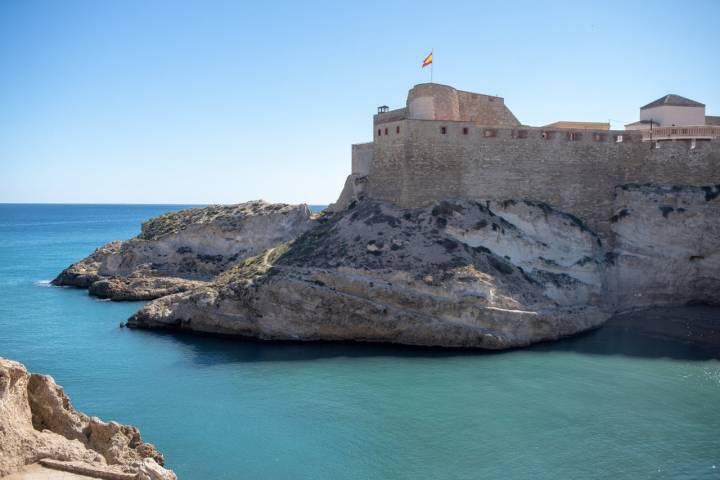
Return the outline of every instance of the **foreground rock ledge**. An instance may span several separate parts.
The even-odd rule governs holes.
[[[0,477],[19,471],[25,466],[38,462],[47,467],[98,478],[149,480],[177,480],[176,475],[170,470],[163,468],[164,458],[151,444],[143,442],[137,428],[113,422],[106,422],[76,411],[63,391],[50,376],[30,373],[22,364],[0,357]]]

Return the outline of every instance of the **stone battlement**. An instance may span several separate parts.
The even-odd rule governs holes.
[[[412,129],[414,124],[419,122],[431,124],[436,128],[434,132],[427,130],[428,133],[439,141],[461,141],[468,140],[479,135],[484,138],[510,138],[520,140],[536,138],[541,138],[546,141],[586,143],[597,142],[612,142],[616,143],[631,142],[641,142],[646,138],[641,132],[624,130],[588,129],[574,129],[520,126],[512,128],[484,125],[471,121],[439,120],[419,120],[398,119],[394,120],[385,120],[376,126],[374,142],[359,144],[365,146],[378,142],[391,142],[400,137],[406,132],[408,127]]]
[[[417,85],[409,91],[406,103],[406,107],[390,111],[380,112],[374,116],[374,125],[407,119],[422,120],[470,121],[480,124],[500,126],[511,126],[520,125],[518,121],[509,109],[505,106],[503,98],[458,90],[449,86],[431,83]]]

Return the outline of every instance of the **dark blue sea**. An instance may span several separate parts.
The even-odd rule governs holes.
[[[65,267],[109,241],[137,235],[141,221],[182,206],[140,205],[0,205],[0,355],[21,361],[33,371],[51,374],[65,389],[77,409],[96,416],[139,426],[145,440],[155,444],[166,456],[168,464],[184,480],[257,479],[364,479],[720,479],[720,361],[690,346],[602,330],[558,343],[499,353],[451,352],[350,344],[275,344],[123,329],[118,326],[143,304],[98,301],[81,290],[51,287],[47,283]]]

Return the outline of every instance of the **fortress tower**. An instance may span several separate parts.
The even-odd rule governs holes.
[[[501,126],[518,126],[519,122],[509,109],[505,106],[503,98],[456,90],[452,87],[439,84],[426,83],[417,85],[410,90],[407,97],[405,112],[406,118],[416,120],[472,121],[479,124]],[[382,121],[384,117],[380,116],[375,121]]]
[[[497,126],[519,126],[518,120],[505,105],[504,98],[457,90],[449,86],[432,83],[418,84],[408,92],[406,107],[390,111],[385,106],[378,108],[378,113],[374,118],[375,125],[406,119],[413,120],[434,120],[474,122],[479,124]]]

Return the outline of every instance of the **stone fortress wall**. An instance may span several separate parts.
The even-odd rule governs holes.
[[[465,94],[445,85],[428,84],[415,87],[409,94],[406,108],[376,115],[374,121],[374,143],[353,145],[353,178],[366,177],[362,189],[367,196],[407,207],[417,207],[445,199],[495,200],[522,199],[543,202],[576,216],[606,239],[611,240],[610,220],[614,213],[614,187],[625,184],[692,185],[700,186],[720,184],[720,141],[698,142],[692,149],[689,142],[666,142],[656,144],[642,141],[641,134],[627,131],[547,129],[521,126],[500,98],[467,93],[468,105],[462,100]]]
[[[355,174],[364,176],[369,174],[370,165],[373,159],[374,151],[374,142],[367,142],[369,143],[357,144],[352,145],[352,173]]]

